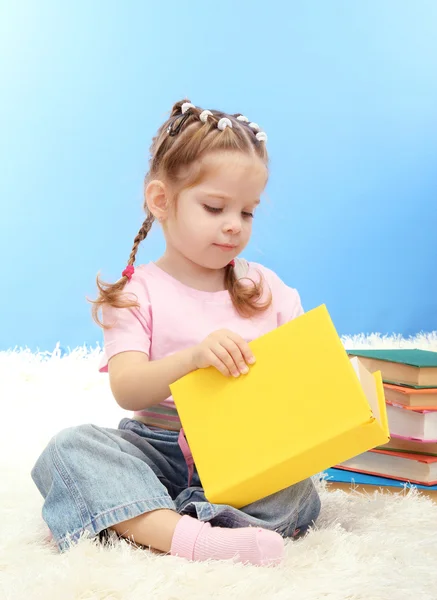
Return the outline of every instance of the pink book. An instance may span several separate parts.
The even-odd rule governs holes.
[[[420,409],[398,405],[387,401],[386,403],[387,409],[387,414],[390,434],[396,436],[404,438],[410,438],[422,440],[437,440],[437,411],[426,409]]]

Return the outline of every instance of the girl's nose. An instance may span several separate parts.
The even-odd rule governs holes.
[[[224,231],[228,233],[238,234],[241,230],[241,220],[236,217],[229,219],[229,217],[224,225]]]

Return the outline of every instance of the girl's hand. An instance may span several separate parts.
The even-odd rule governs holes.
[[[193,361],[196,369],[206,368],[211,366],[216,368],[220,372],[227,377],[231,375],[237,377],[241,374],[247,374],[249,371],[248,365],[254,364],[255,359],[249,346],[245,340],[240,336],[228,330],[220,330],[210,334],[200,345],[193,347]]]

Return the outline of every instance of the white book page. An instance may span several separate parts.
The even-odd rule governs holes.
[[[372,374],[363,366],[358,357],[350,358],[350,360],[360,381],[362,387],[374,416],[381,425],[381,416],[379,407],[376,383]]]

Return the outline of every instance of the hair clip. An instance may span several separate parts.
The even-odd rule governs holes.
[[[249,119],[243,115],[239,115],[237,118],[237,120],[248,123],[249,121]]]
[[[228,127],[232,128],[232,123],[230,119],[226,117],[219,119],[218,126],[217,124],[218,129],[223,131],[226,127]]]
[[[249,127],[250,127],[255,130],[258,131],[260,130],[260,128],[258,124],[253,122],[251,122],[250,124],[249,122]]]
[[[263,142],[267,142],[268,138],[267,134],[263,131],[261,131],[256,134],[257,141],[258,140]]]
[[[208,116],[213,116],[213,114],[211,111],[207,110],[203,110],[199,116],[200,120],[204,123],[206,123],[208,119]]]
[[[190,112],[187,112],[183,115],[178,115],[175,120],[171,123],[167,129],[167,133],[171,136],[176,136],[180,131],[182,127],[191,114]],[[176,128],[175,126],[176,123]]]
[[[195,107],[192,103],[188,102],[186,102],[182,104],[181,109],[182,114],[184,114],[191,108],[195,108]]]
[[[133,265],[129,265],[123,270],[122,275],[123,276],[127,277],[128,281],[129,279],[130,281],[135,270],[134,266]]]

